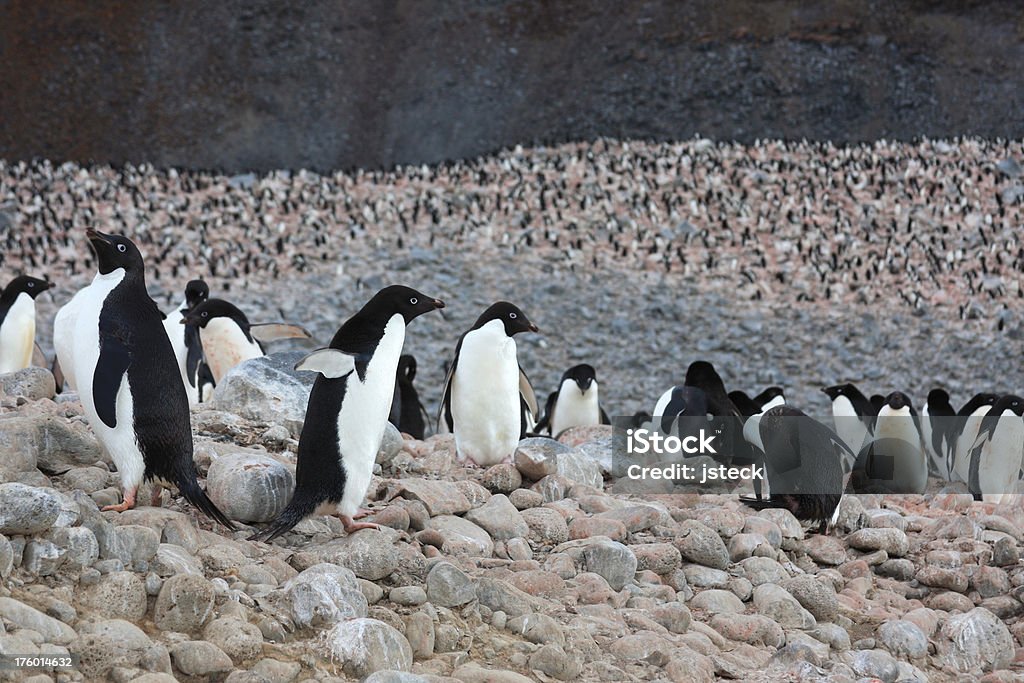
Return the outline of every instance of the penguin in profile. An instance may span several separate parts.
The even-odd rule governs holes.
[[[921,436],[920,419],[909,398],[904,393],[896,391],[887,396],[875,419],[873,437],[865,449],[865,473],[869,481],[867,486],[894,493],[924,493],[928,480],[928,462]]]
[[[394,393],[389,420],[400,431],[420,440],[424,439],[427,414],[413,383],[416,374],[417,366],[415,357],[409,354],[403,354],[399,360]]]
[[[587,364],[580,364],[570,368],[563,373],[558,390],[550,394],[546,402],[544,415],[537,424],[536,431],[541,432],[545,431],[555,437],[571,427],[610,424],[610,420],[599,404],[599,387],[594,368]]]
[[[15,372],[31,366],[36,347],[35,341],[36,323],[35,299],[38,295],[52,286],[49,281],[23,275],[14,278],[0,293],[0,374]]]
[[[744,417],[729,397],[723,381],[712,364],[706,361],[694,361],[687,369],[684,386],[697,389],[704,394],[707,413],[712,419],[707,428],[719,432],[719,437],[716,441],[720,447],[717,455],[712,457],[717,461],[726,465],[746,466],[757,462],[757,455],[742,437]],[[754,481],[755,489],[759,491],[760,482]]]
[[[537,326],[515,305],[501,300],[484,311],[471,328],[460,337],[444,387],[437,424],[445,424],[455,437],[457,456],[460,462],[467,462],[484,467],[511,460],[518,442],[531,428],[530,419],[536,420],[538,410],[535,395],[528,378],[519,365],[514,335],[524,332],[538,332]]]
[[[209,368],[215,384],[219,384],[228,371],[244,361],[264,356],[264,352],[260,343],[292,338],[309,339],[310,333],[299,326],[279,323],[251,324],[243,312],[233,304],[222,299],[212,298],[199,304],[183,317],[181,324],[198,328],[198,335],[202,345],[204,361]]]
[[[695,387],[683,385],[676,385],[665,391],[658,399],[651,419],[660,418],[656,424],[663,434],[682,433],[690,434],[694,428],[707,427],[706,423],[709,412],[707,397],[704,391]]]
[[[203,351],[197,327],[180,324],[190,311],[209,298],[209,288],[206,282],[200,279],[188,281],[185,290],[185,301],[163,321],[165,330],[171,342],[179,366],[179,370],[191,405],[200,402],[200,388],[198,382],[198,367],[202,358]]]
[[[844,441],[850,451],[858,457],[871,438],[872,418],[876,413],[870,402],[855,385],[848,383],[823,388],[822,392],[828,396],[831,402],[832,412],[836,432]],[[854,463],[850,463],[851,469]]]
[[[399,362],[408,324],[418,316],[444,307],[444,303],[405,286],[392,285],[381,290],[339,328],[328,347],[309,354],[295,366],[296,370],[318,372],[310,396],[297,450],[296,490],[287,507],[266,529],[253,535],[252,540],[269,541],[291,529],[302,520],[314,514],[338,514],[347,534],[363,528],[376,528],[376,524],[355,522],[370,483],[374,464],[389,416]]]
[[[741,496],[740,501],[753,509],[780,508],[787,509],[798,519],[820,523],[819,532],[826,533],[829,523],[833,521],[844,491],[848,472],[844,464],[853,459],[846,442],[826,426],[797,409],[784,405],[772,407],[763,413],[748,419],[744,426],[744,439],[762,453],[770,496],[766,498]]]
[[[947,480],[951,480],[955,451],[952,435],[955,427],[956,413],[950,402],[949,394],[940,387],[930,391],[921,413],[921,426],[923,441],[930,460],[931,469],[935,475]]]
[[[121,511],[134,507],[138,487],[147,480],[165,487],[177,487],[189,502],[230,530],[235,527],[209,499],[197,481],[188,401],[170,342],[162,325],[164,316],[147,293],[143,259],[134,242],[120,235],[107,235],[88,228],[86,233],[97,260],[98,272],[91,284],[75,295],[73,338],[75,342],[71,363],[87,420],[100,442],[117,467],[124,491],[124,502],[103,509]]]
[[[987,414],[982,419],[974,441],[965,456],[968,463],[968,487],[975,499],[1001,503],[1005,497],[1015,494],[1024,456],[1024,399],[1014,395],[1007,395],[998,399]]]
[[[953,466],[954,479],[966,483],[970,482],[970,459],[969,454],[978,436],[983,420],[989,413],[999,398],[998,394],[982,392],[975,395],[958,411],[954,432],[951,436],[951,440],[954,445]]]
[[[763,413],[772,408],[785,404],[784,390],[780,387],[775,386],[766,389],[752,399],[745,391],[738,390],[729,392],[728,396],[744,418]]]

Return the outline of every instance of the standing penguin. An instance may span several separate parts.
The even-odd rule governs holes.
[[[29,367],[32,363],[35,346],[35,298],[42,292],[50,288],[51,284],[47,281],[23,275],[14,278],[0,294],[0,374],[14,372]]]
[[[604,424],[611,424],[609,419],[599,402],[599,387],[594,368],[587,364],[580,364],[570,368],[563,373],[558,390],[550,394],[546,402],[545,414],[537,424],[537,432],[546,431],[555,437],[571,427]]]
[[[394,393],[389,420],[400,431],[420,440],[424,439],[427,415],[413,384],[417,369],[417,365],[415,357],[409,354],[403,354],[399,360]]]
[[[969,454],[978,436],[983,420],[991,411],[999,396],[993,393],[978,393],[969,400],[957,413],[957,420],[950,440],[954,444],[953,467],[953,479],[967,483],[970,481],[970,459]]]
[[[198,367],[202,358],[202,346],[199,336],[198,328],[194,326],[182,326],[182,321],[191,310],[209,298],[209,287],[202,279],[188,281],[185,290],[185,301],[163,321],[165,330],[171,342],[190,404],[194,405],[200,401],[200,389],[198,381]]]
[[[884,400],[875,421],[872,439],[866,448],[865,467],[866,474],[873,487],[895,493],[923,493],[927,487],[928,477],[928,465],[920,430],[920,419],[909,398],[901,392],[892,392]]]
[[[955,452],[954,441],[951,437],[955,427],[956,413],[951,404],[949,394],[943,389],[937,388],[930,391],[921,413],[921,426],[923,441],[928,454],[932,471],[938,476],[947,480],[951,479]]]
[[[704,393],[707,406],[707,413],[713,417],[709,427],[720,435],[716,442],[721,446],[715,460],[723,464],[743,466],[756,462],[757,455],[742,437],[744,416],[729,397],[722,378],[711,363],[703,360],[691,363],[686,372],[685,386],[696,388]],[[760,492],[760,482],[755,481],[755,489]]]
[[[977,500],[1000,502],[1007,496],[1015,494],[1024,456],[1024,399],[1014,395],[1000,397],[982,420],[976,437],[966,456],[969,464],[968,488]]]
[[[298,447],[295,492],[287,507],[269,527],[253,536],[254,540],[268,541],[288,531],[305,518],[320,512],[338,514],[347,533],[377,525],[354,522],[370,483],[376,455],[380,447],[392,402],[397,370],[408,323],[420,315],[444,307],[444,302],[426,296],[408,287],[393,285],[381,290],[337,331],[328,347],[311,353],[296,365],[296,369],[320,372],[312,388]]]
[[[124,502],[103,509],[123,511],[134,506],[138,486],[150,480],[167,487],[176,486],[188,501],[228,528],[235,528],[198,485],[188,403],[170,343],[162,326],[163,315],[146,290],[143,258],[132,241],[122,236],[103,234],[89,228],[86,233],[97,260],[98,272],[91,284],[76,294],[73,360],[75,380],[89,424],[118,469],[124,490]]]
[[[517,359],[517,347],[513,337],[520,332],[537,332],[538,328],[513,303],[497,302],[484,311],[471,328],[460,337],[444,387],[438,422],[446,424],[455,437],[458,460],[481,466],[488,466],[510,460],[521,437],[531,428],[528,417],[537,418],[537,404],[533,390]]]
[[[872,422],[871,417],[877,413],[866,396],[853,384],[848,383],[823,388],[822,392],[828,396],[831,402],[833,418],[836,432],[844,441],[855,456],[859,456],[865,445],[871,439],[870,428]]]
[[[244,361],[264,356],[264,352],[260,343],[289,338],[310,338],[309,333],[302,327],[280,323],[252,324],[241,310],[226,300],[212,298],[200,303],[181,320],[182,325],[198,327],[205,363],[209,368],[215,384],[219,384],[228,371]]]

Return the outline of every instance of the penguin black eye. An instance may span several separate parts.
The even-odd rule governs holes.
[[[203,318],[208,317],[208,312],[203,311],[201,315],[202,315]]]
[[[126,246],[123,244],[118,244],[117,247],[118,251],[124,253],[126,250]]]
[[[513,312],[512,311],[509,315],[510,318],[513,319],[517,318],[517,314]]]
[[[34,283],[32,282],[28,282],[27,285],[29,288],[33,288],[34,287]]]
[[[418,303],[418,299],[417,297],[413,297],[409,299],[410,304],[415,305]]]

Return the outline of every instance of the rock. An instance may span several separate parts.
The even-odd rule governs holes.
[[[42,636],[45,642],[61,645],[69,645],[76,637],[76,633],[70,626],[12,598],[0,597],[0,624],[4,620],[13,624],[18,628],[34,631]]]
[[[403,586],[390,589],[389,599],[396,604],[404,606],[417,606],[427,601],[427,595],[423,588],[416,586]]]
[[[404,445],[404,439],[401,432],[391,423],[387,421],[382,437],[381,444],[376,455],[375,462],[383,465],[391,462],[398,453],[400,453]]]
[[[505,540],[525,536],[531,531],[521,514],[511,503],[505,495],[499,493],[493,496],[484,504],[467,512],[465,518],[487,531],[491,538],[497,540]]]
[[[29,535],[41,532],[51,527],[62,511],[61,497],[54,490],[34,487],[18,483],[0,484],[0,534],[10,535],[14,534]]]
[[[739,562],[746,577],[755,586],[767,583],[773,583],[780,584],[789,578],[789,573],[774,559],[766,557],[751,557]]]
[[[472,505],[456,484],[452,482],[421,479],[400,479],[394,483],[399,486],[403,499],[420,501],[426,508],[431,517],[461,514],[471,509]]]
[[[476,589],[474,581],[460,569],[448,562],[439,562],[431,568],[426,580],[427,595],[430,602],[442,607],[451,608],[458,607],[476,598]]]
[[[290,500],[295,487],[295,479],[290,469],[274,458],[254,453],[236,453],[222,456],[214,460],[210,466],[207,481],[207,492],[211,500],[231,519],[249,523],[260,523],[272,521],[286,506]]]
[[[511,617],[517,617],[535,611],[535,601],[530,595],[502,581],[487,577],[482,577],[477,580],[476,592],[479,603],[494,611],[501,611]]]
[[[150,562],[156,554],[160,545],[160,535],[150,527],[135,524],[118,526],[115,532],[124,551],[125,560],[133,567],[141,567]]]
[[[877,638],[880,644],[895,656],[912,660],[926,657],[928,653],[928,637],[917,625],[908,621],[895,620],[881,624],[877,631]]]
[[[363,683],[430,683],[429,679],[414,673],[389,670],[382,670],[376,672],[363,680]]]
[[[554,553],[564,552],[572,558],[581,571],[595,573],[603,577],[614,591],[618,591],[634,579],[637,566],[637,558],[627,546],[604,537],[596,537],[582,540],[570,541],[554,548]]]
[[[538,481],[549,475],[557,472],[557,457],[569,452],[570,448],[552,439],[541,437],[531,437],[520,441],[514,456],[514,465],[524,478],[533,481]]]
[[[885,683],[894,683],[899,676],[898,662],[888,653],[882,650],[856,650],[850,652],[848,656],[851,667],[855,673],[862,677],[877,679]]]
[[[730,558],[734,563],[756,555],[764,557],[773,557],[775,553],[771,544],[761,534],[747,533],[741,533],[733,536],[729,539],[728,546],[728,550]]]
[[[48,415],[25,417],[12,417],[0,420],[0,451],[5,453],[4,463],[0,463],[0,471],[20,472],[33,470],[37,466],[46,473],[61,474],[74,467],[93,464],[101,460],[108,460],[102,453],[95,438],[83,423],[71,422]]]
[[[383,622],[367,618],[359,618],[340,622],[324,635],[322,642],[325,649],[328,661],[338,663],[347,675],[361,679],[381,670],[410,671],[413,662],[412,649],[405,637],[396,629]]]
[[[568,527],[568,538],[576,540],[598,536],[605,536],[613,540],[622,541],[627,540],[628,532],[624,523],[620,520],[600,517],[575,517]]]
[[[352,570],[357,577],[373,581],[382,579],[390,575],[398,568],[400,559],[398,551],[391,540],[396,532],[385,530],[363,529],[330,542],[319,549],[317,553],[322,562],[343,566]]]
[[[529,536],[542,545],[557,545],[569,541],[570,533],[564,517],[555,510],[543,507],[533,507],[520,513],[529,530]]]
[[[493,466],[485,470],[482,479],[482,484],[489,490],[494,493],[510,494],[513,491],[518,490],[522,483],[522,477],[520,473],[512,463],[502,463]]]
[[[66,551],[47,539],[30,539],[25,546],[22,558],[22,568],[29,573],[39,576],[49,576],[55,574],[59,567],[65,562]]]
[[[690,607],[703,610],[713,614],[718,613],[733,613],[742,614],[744,610],[743,602],[732,592],[719,589],[709,589],[696,594],[690,601]]]
[[[31,366],[14,372],[0,374],[0,393],[4,393],[10,397],[20,397],[32,401],[44,399],[53,399],[56,393],[55,381],[51,372],[44,368]]]
[[[436,634],[433,619],[424,611],[420,611],[410,614],[405,620],[405,635],[411,647],[414,659],[429,659],[434,653]]]
[[[232,618],[218,618],[208,624],[203,632],[203,639],[213,644],[226,654],[236,663],[253,659],[262,654],[263,638],[259,628],[252,624]]]
[[[294,365],[305,356],[304,351],[277,353],[243,362],[229,371],[215,388],[210,407],[216,410],[229,412],[249,420],[264,422],[271,418],[286,427],[294,438],[299,438],[315,373],[294,371]]]
[[[905,533],[897,528],[865,528],[854,532],[847,537],[847,542],[850,547],[864,551],[884,550],[888,555],[899,557],[906,555],[909,550],[909,542]]]
[[[800,575],[783,581],[780,585],[797,599],[799,603],[819,621],[833,622],[838,613],[839,606],[835,590],[831,584],[808,575]]]
[[[443,540],[442,551],[446,554],[458,556],[463,555],[485,557],[493,556],[494,545],[489,534],[483,529],[464,518],[451,515],[442,515],[431,519],[430,525],[432,529],[436,530],[441,536]]]
[[[111,481],[110,474],[108,470],[97,467],[79,467],[68,470],[63,476],[65,484],[72,490],[76,489],[81,490],[88,494],[91,494],[104,488],[110,485]]]
[[[263,677],[270,683],[291,683],[296,680],[301,672],[301,665],[297,662],[283,661],[267,658],[259,661],[253,667],[252,672]]]
[[[154,609],[154,622],[160,630],[191,633],[199,630],[212,616],[214,608],[215,592],[213,585],[201,576],[189,574],[180,574],[169,578],[164,583],[157,598]]]
[[[451,676],[462,683],[533,683],[533,679],[512,671],[505,670],[485,669],[475,663],[471,662],[457,668]]]
[[[692,619],[691,612],[687,606],[678,602],[670,602],[658,606],[650,610],[651,617],[659,624],[671,632],[679,634],[687,632],[690,626]]]
[[[5,579],[10,576],[13,570],[14,560],[14,548],[8,539],[0,533],[0,580]]]
[[[1011,583],[1007,572],[997,567],[989,566],[978,566],[971,576],[970,583],[983,599],[1009,594],[1011,587]]]
[[[536,492],[528,489],[524,489],[520,488],[510,493],[509,498],[510,502],[520,511],[541,506],[544,502],[543,496]]]
[[[154,649],[154,644],[146,634],[135,625],[123,620],[108,620],[96,622],[85,622],[80,625],[81,636],[68,648],[70,652],[78,655],[81,672],[91,680],[105,680],[113,667],[142,667],[147,654]],[[170,671],[170,662],[166,661],[166,670]]]
[[[847,561],[847,553],[845,545],[838,539],[830,536],[820,535],[813,535],[802,542],[801,546],[811,559],[820,564],[835,566],[842,564]]]
[[[946,665],[954,670],[965,673],[976,671],[992,671],[1007,668],[1014,659],[1015,642],[1007,626],[988,610],[978,607],[964,614],[954,614],[949,617],[941,629],[942,639],[938,641],[939,656]]]
[[[765,616],[728,613],[714,615],[710,622],[712,628],[726,638],[730,640],[775,648],[779,648],[785,643],[786,639],[783,629],[773,620]]]
[[[529,660],[529,667],[555,679],[566,681],[576,679],[582,671],[582,664],[578,653],[567,654],[561,647],[551,644],[546,644],[532,654]]]
[[[330,626],[343,619],[365,617],[367,613],[367,601],[353,572],[349,568],[323,563],[312,566],[285,582],[283,586],[272,594],[271,601],[277,603],[298,628]]]
[[[187,641],[175,645],[170,652],[175,667],[183,673],[189,676],[208,676],[225,673],[231,671],[233,667],[230,657],[214,645],[204,641]]]
[[[556,458],[556,473],[561,476],[575,483],[598,489],[603,489],[603,476],[599,464],[580,449],[584,446],[580,446],[570,452],[558,454]]]
[[[551,643],[561,646],[565,644],[565,639],[560,626],[554,619],[549,616],[541,614],[526,614],[509,620],[506,627],[512,632],[523,637],[529,642],[541,645]]]
[[[104,575],[97,584],[86,587],[78,593],[78,603],[84,610],[107,619],[123,619],[127,621],[138,621],[145,616],[147,609],[147,595],[143,581],[132,572],[120,571]]]
[[[810,629],[817,625],[814,617],[800,605],[796,598],[780,587],[774,584],[767,583],[756,587],[753,594],[754,605],[758,612],[767,616],[786,628]]]
[[[968,579],[964,572],[937,566],[923,566],[917,572],[915,576],[918,582],[924,585],[929,586],[946,589],[962,593],[966,591],[968,587]]]
[[[160,577],[164,578],[178,574],[188,574],[203,575],[203,568],[201,562],[180,546],[163,543],[159,545],[156,553],[151,564],[151,569]]]
[[[634,545],[630,547],[637,559],[637,571],[649,570],[661,575],[667,574],[679,568],[682,562],[679,550],[674,546],[668,543],[651,543],[640,545]]]
[[[716,569],[725,569],[729,564],[730,559],[728,550],[718,534],[701,523],[694,520],[685,520],[679,523],[679,530],[674,543],[684,560]]]

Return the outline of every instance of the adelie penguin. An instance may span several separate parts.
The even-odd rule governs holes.
[[[23,275],[14,278],[0,294],[0,374],[15,372],[29,367],[32,363],[35,349],[36,316],[35,305],[35,297],[52,286],[48,281]]]
[[[980,431],[984,419],[990,412],[1001,396],[993,393],[979,393],[974,396],[958,411],[956,420],[951,437],[954,449],[953,460],[953,480],[970,483],[970,451],[973,447]]]
[[[820,523],[819,532],[825,533],[836,512],[844,491],[847,471],[844,465],[852,456],[844,440],[827,427],[797,409],[787,406],[776,406],[763,413],[749,418],[744,427],[744,439],[763,453],[768,487],[771,494],[765,499],[740,496],[741,502],[754,509],[777,508],[787,509],[798,519]]]
[[[537,328],[517,306],[507,302],[497,302],[484,311],[471,328],[460,337],[444,387],[438,423],[445,424],[454,435],[458,460],[485,467],[505,461],[510,461],[520,438],[530,429],[537,416],[537,402],[529,380],[519,365],[514,335],[524,332],[538,332]]]
[[[198,328],[198,335],[201,342],[204,360],[212,375],[214,383],[219,384],[228,371],[244,361],[264,356],[264,352],[260,343],[292,338],[309,339],[309,333],[299,326],[281,323],[252,324],[239,308],[225,300],[213,298],[199,304],[179,321],[188,327],[193,326]]]
[[[930,391],[921,413],[921,422],[922,438],[929,457],[931,470],[937,476],[948,481],[952,478],[955,450],[955,440],[956,412],[951,405],[949,395],[945,390],[937,388]]]
[[[1015,395],[1007,395],[999,398],[982,420],[973,443],[965,455],[968,465],[968,487],[975,499],[998,503],[1010,500],[1017,492],[1024,452],[1024,399]]]
[[[399,360],[394,393],[389,420],[400,431],[420,440],[424,439],[427,414],[419,398],[418,393],[413,384],[417,369],[417,365],[415,357],[409,354],[403,354]]]
[[[374,462],[382,440],[393,398],[397,370],[408,324],[418,316],[444,307],[444,303],[408,287],[393,285],[381,290],[337,331],[328,347],[311,353],[296,365],[296,370],[319,372],[312,388],[298,446],[295,492],[287,507],[271,525],[251,538],[267,542],[291,529],[302,520],[314,514],[338,514],[348,533],[377,525],[355,522],[371,480]]]
[[[203,355],[202,346],[197,327],[181,324],[190,311],[209,298],[209,287],[203,280],[197,279],[187,283],[185,290],[185,301],[164,320],[165,330],[172,344],[184,387],[192,406],[201,400],[198,372]]]
[[[870,401],[855,385],[849,383],[822,388],[822,392],[828,396],[831,402],[832,413],[836,432],[844,441],[856,460],[867,443],[871,440],[872,418],[876,413]],[[848,466],[852,469],[855,464],[851,462]]]
[[[143,258],[132,241],[120,235],[106,235],[89,228],[86,234],[97,259],[98,272],[91,284],[75,295],[72,365],[76,383],[89,425],[117,467],[124,491],[124,501],[118,505],[106,506],[104,510],[124,511],[134,506],[138,487],[147,480],[166,487],[177,487],[187,500],[215,520],[229,528],[235,527],[198,486],[188,404],[171,344],[162,326],[164,317],[146,290]]]
[[[536,431],[540,433],[546,432],[555,437],[571,427],[610,424],[610,420],[600,405],[599,396],[599,386],[594,368],[587,364],[580,364],[570,368],[563,373],[558,390],[550,394],[546,402],[544,415],[537,424]]]
[[[928,464],[920,429],[920,419],[909,398],[901,392],[892,392],[885,398],[876,418],[871,440],[864,450],[864,464],[868,490],[896,493],[924,493],[928,480]]]

